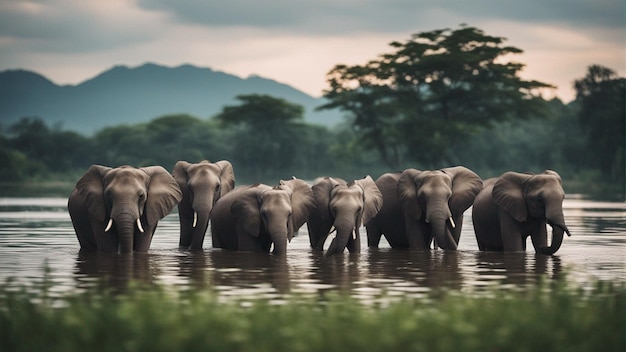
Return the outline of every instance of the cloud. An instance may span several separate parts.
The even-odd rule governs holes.
[[[527,64],[522,77],[559,85],[558,96],[566,100],[572,99],[571,81],[584,75],[588,65],[599,64],[615,69],[620,75],[624,74],[624,46],[626,36],[623,0],[530,0],[524,1],[466,0],[316,0],[231,0],[227,1],[203,0],[0,0],[0,69],[23,68],[40,72],[58,83],[78,83],[118,64],[134,66],[149,62],[175,66],[186,63],[221,70],[242,76],[256,74],[289,84],[310,94],[319,95],[325,87],[325,74],[336,64],[363,64],[383,53],[392,51],[388,42],[408,40],[413,33],[446,28],[457,28],[462,23],[482,29],[486,34],[508,38],[506,44],[520,48],[524,53],[511,59]]]
[[[298,33],[317,34],[342,34],[365,31],[386,32],[402,32],[416,28],[442,28],[437,24],[446,19],[429,16],[432,11],[449,14],[466,19],[468,23],[492,19],[582,27],[593,26],[623,26],[623,4],[621,0],[597,0],[592,2],[584,0],[518,1],[486,0],[461,1],[457,0],[440,0],[435,2],[427,0],[320,0],[316,1],[302,0],[271,0],[261,1],[239,0],[220,1],[216,0],[188,0],[182,1],[160,0],[139,0],[138,5],[145,9],[165,12],[180,22],[200,24],[211,27],[232,27],[243,26],[281,30],[287,30]]]
[[[159,28],[153,25],[159,21],[160,15],[144,11],[123,0],[91,1],[60,0],[24,1],[4,1],[0,2],[0,37],[6,42],[20,42],[21,49],[50,52],[81,52],[105,49],[137,43],[155,38],[160,32]]]

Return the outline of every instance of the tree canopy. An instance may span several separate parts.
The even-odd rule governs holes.
[[[285,100],[266,95],[241,95],[236,97],[240,105],[225,106],[221,112],[213,117],[224,127],[235,128],[231,143],[237,151],[236,162],[242,166],[244,172],[255,175],[263,180],[274,177],[283,178],[292,177],[288,175],[280,175],[286,170],[294,169],[299,157],[305,153],[301,141],[304,134],[304,108],[300,105],[291,103]]]
[[[365,146],[377,149],[390,167],[398,167],[402,153],[411,161],[427,166],[440,166],[448,160],[448,152],[453,144],[465,140],[483,126],[488,126],[495,122],[545,115],[544,101],[541,97],[541,90],[553,86],[537,81],[528,81],[520,78],[519,73],[524,65],[520,63],[503,61],[508,55],[521,53],[521,49],[503,45],[505,38],[486,35],[482,30],[473,27],[463,26],[457,30],[445,29],[414,34],[408,41],[389,43],[393,50],[363,65],[350,66],[337,65],[327,75],[329,86],[324,95],[330,101],[322,109],[338,108],[353,114],[353,124]]]
[[[599,169],[605,180],[613,182],[619,182],[624,186],[625,139],[626,129],[625,123],[626,115],[626,79],[618,77],[614,70],[598,65],[591,65],[584,78],[575,81],[574,86],[577,93],[577,100],[580,105],[580,111],[577,118],[584,138],[587,143],[589,154],[586,155],[586,162],[591,166]]]

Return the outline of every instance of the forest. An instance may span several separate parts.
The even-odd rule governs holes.
[[[293,176],[307,180],[327,175],[353,179],[369,174],[375,179],[383,173],[407,168],[434,169],[463,164],[485,179],[508,171],[537,172],[552,168],[561,174],[566,192],[604,194],[624,198],[626,80],[609,68],[592,64],[578,77],[573,78],[577,98],[566,105],[557,98],[546,100],[541,94],[552,87],[547,83],[523,80],[519,75],[524,64],[502,61],[503,56],[522,52],[517,48],[503,45],[504,38],[489,36],[473,26],[454,30],[440,30],[416,34],[406,41],[390,43],[391,51],[362,65],[337,65],[327,74],[328,88],[323,94],[328,103],[317,109],[339,109],[344,115],[344,123],[333,128],[305,123],[303,106],[276,97],[260,94],[239,95],[235,105],[225,106],[221,112],[208,118],[182,114],[159,116],[147,123],[109,126],[90,136],[47,124],[41,117],[28,116],[15,123],[0,127],[0,181],[4,188],[27,182],[75,182],[91,164],[117,166],[126,164],[136,166],[161,165],[171,171],[176,161],[229,160],[233,165],[238,185],[259,182],[273,184]]]

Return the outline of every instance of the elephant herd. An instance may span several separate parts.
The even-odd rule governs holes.
[[[213,247],[244,251],[286,253],[288,244],[301,226],[307,224],[311,248],[321,252],[330,234],[336,233],[326,251],[326,255],[360,251],[361,243],[359,228],[366,227],[368,247],[378,247],[382,235],[393,248],[403,248],[456,250],[460,239],[464,211],[473,206],[472,217],[478,248],[483,251],[526,251],[526,239],[530,235],[535,252],[552,255],[561,247],[564,233],[571,235],[564,221],[562,206],[564,195],[560,176],[550,169],[540,174],[507,172],[498,177],[483,181],[476,173],[463,166],[421,171],[412,168],[399,172],[382,174],[375,182],[370,176],[348,182],[339,178],[323,177],[310,184],[300,179],[282,180],[275,186],[257,184],[235,187],[235,175],[231,163],[224,160],[213,163],[205,160],[198,163],[179,161],[171,173],[161,166],[137,168],[130,166],[112,168],[93,164],[78,181],[68,199],[68,209],[82,251],[145,252],[149,249],[158,221],[167,215],[177,206],[180,225],[180,247],[200,251],[210,224]],[[547,224],[552,227],[552,241],[548,244]]]

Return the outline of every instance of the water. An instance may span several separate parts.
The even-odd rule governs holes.
[[[288,246],[288,255],[282,258],[263,253],[233,252],[211,248],[210,233],[206,235],[204,252],[191,252],[178,249],[178,216],[173,213],[161,220],[148,253],[129,256],[106,254],[81,255],[66,207],[67,198],[0,198],[0,280],[10,289],[26,288],[35,291],[45,280],[52,295],[106,287],[115,291],[124,291],[130,282],[171,286],[182,290],[211,289],[223,300],[264,298],[279,301],[292,294],[317,294],[335,291],[345,292],[363,301],[370,301],[385,297],[423,297],[444,290],[480,293],[493,286],[516,290],[561,277],[582,287],[589,287],[597,280],[626,282],[626,204],[622,202],[595,201],[578,196],[568,196],[564,204],[565,220],[574,236],[565,238],[562,246],[555,256],[536,255],[529,241],[527,253],[495,253],[478,251],[471,221],[471,209],[466,212],[458,252],[445,252],[440,250],[416,251],[391,249],[383,238],[380,249],[367,249],[365,228],[361,229],[363,251],[359,254],[345,254],[327,258],[310,250],[306,225]]]

